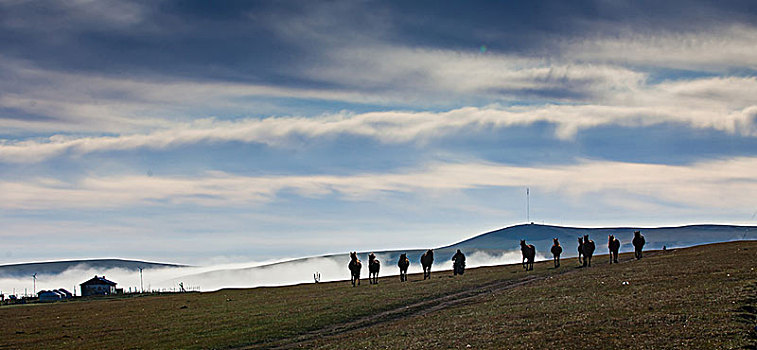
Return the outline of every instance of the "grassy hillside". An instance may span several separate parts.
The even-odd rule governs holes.
[[[534,271],[526,272],[516,265],[471,269],[462,277],[452,277],[449,272],[434,274],[432,280],[422,281],[422,276],[411,274],[409,282],[402,283],[395,277],[381,279],[380,285],[370,286],[365,279],[360,287],[353,288],[346,282],[300,285],[296,286],[138,297],[134,298],[65,302],[52,304],[0,307],[0,348],[267,348],[271,347],[378,348],[508,348],[580,348],[587,347],[676,348],[713,348],[746,347],[755,341],[755,314],[757,287],[757,241],[724,243],[650,254],[640,261],[630,261],[630,256],[622,255],[620,265],[608,265],[604,256],[597,256],[591,269],[576,268],[576,259],[564,260],[562,268],[553,269],[550,262],[536,264]]]
[[[630,256],[624,256],[625,264],[608,265],[603,258],[595,267],[544,279],[516,288],[498,291],[469,303],[342,334],[335,337],[313,340],[307,347],[371,348],[380,344],[391,348],[483,348],[620,348],[653,349],[667,348],[698,349],[755,348],[757,339],[757,242],[716,244],[662,253],[637,261],[630,261]]]

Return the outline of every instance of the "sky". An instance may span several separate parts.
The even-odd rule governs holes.
[[[0,0],[0,263],[115,257],[197,265],[262,261],[353,251],[441,247],[491,230],[527,222],[576,226],[659,226],[707,223],[757,225],[757,3],[750,1],[541,1],[537,2],[339,1],[52,1]],[[530,211],[527,207],[526,188],[530,188]]]

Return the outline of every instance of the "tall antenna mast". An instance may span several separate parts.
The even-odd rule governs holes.
[[[140,274],[140,285],[141,293],[144,293],[143,284],[143,272],[142,274],[143,269],[142,267],[138,267]]]
[[[37,273],[35,273],[32,275],[33,279],[33,294],[36,295],[36,279]]]
[[[526,190],[527,198],[527,223],[530,223],[530,190],[527,186],[527,192]]]

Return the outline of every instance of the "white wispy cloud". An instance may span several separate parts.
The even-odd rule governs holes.
[[[703,32],[659,33],[654,36],[637,34],[615,37],[580,38],[562,43],[562,49],[544,57],[524,56],[491,52],[485,54],[446,49],[413,48],[372,41],[363,46],[335,47],[318,58],[317,63],[291,69],[316,84],[300,87],[213,80],[196,80],[167,76],[138,77],[74,73],[38,67],[32,63],[0,56],[0,107],[38,117],[0,116],[0,126],[7,134],[52,133],[127,134],[159,132],[196,119],[217,115],[264,115],[280,107],[269,98],[287,98],[387,105],[444,106],[451,108],[471,104],[527,101],[536,106],[525,112],[514,110],[510,112],[538,121],[560,119],[561,137],[568,137],[583,124],[604,124],[603,120],[629,119],[615,114],[636,116],[641,109],[656,110],[655,118],[735,130],[748,134],[752,131],[734,124],[733,119],[749,120],[749,108],[755,105],[755,79],[729,76],[648,83],[648,70],[655,67],[722,71],[731,68],[755,69],[757,28],[734,26]],[[580,109],[608,114],[602,118],[570,116],[571,122],[559,116]],[[581,106],[560,108],[549,105],[555,103]],[[558,116],[541,116],[546,109]],[[647,65],[642,70],[628,65]]]
[[[462,53],[452,50],[431,50],[379,46],[356,49],[341,49],[317,67],[292,68],[326,87],[317,88],[221,81],[202,81],[160,76],[140,78],[66,72],[37,67],[30,63],[0,56],[0,75],[8,78],[0,82],[0,106],[42,118],[15,117],[0,118],[0,126],[8,133],[48,132],[121,133],[161,129],[173,122],[215,115],[256,115],[275,108],[265,98],[287,98],[387,105],[458,106],[460,101],[485,98],[496,101],[509,101],[531,95],[548,94],[543,100],[563,101],[586,100],[589,96],[633,89],[643,81],[646,75],[620,67],[592,64],[553,63],[546,59],[501,55],[482,55]]]
[[[646,74],[619,66],[579,63],[559,57],[531,57],[503,54],[424,49],[377,45],[369,47],[353,47],[336,50],[329,55],[328,65],[309,68],[305,74],[319,80],[328,81],[365,90],[372,90],[394,98],[415,99],[421,101],[431,96],[444,100],[444,95],[509,99],[516,97],[522,98],[541,93],[540,98],[555,100],[582,100],[613,91],[633,89],[644,81]]]
[[[286,147],[293,137],[320,138],[341,135],[353,135],[371,138],[387,143],[422,143],[431,139],[481,128],[521,126],[543,121],[556,125],[555,138],[570,139],[580,131],[600,126],[615,125],[630,127],[647,126],[665,123],[678,123],[692,128],[711,129],[749,137],[757,136],[757,103],[753,98],[757,93],[757,78],[742,78],[730,77],[664,82],[649,88],[615,95],[604,104],[562,104],[505,107],[494,105],[486,107],[467,107],[441,112],[386,111],[355,114],[341,113],[316,117],[286,117],[252,118],[235,120],[201,119],[184,122],[163,122],[154,131],[107,136],[78,137],[59,134],[48,138],[17,141],[7,140],[0,142],[0,162],[37,162],[65,154],[77,156],[89,153],[138,149],[168,149],[196,143],[233,141],[264,144],[274,147]]]
[[[461,164],[435,163],[419,169],[390,173],[368,173],[348,176],[316,175],[269,176],[251,177],[212,172],[200,177],[162,177],[134,176],[88,177],[76,182],[65,182],[45,177],[21,182],[2,181],[0,185],[4,198],[0,206],[7,209],[105,208],[150,205],[154,206],[184,204],[207,206],[234,206],[265,203],[276,200],[279,192],[284,191],[306,197],[317,198],[335,194],[344,200],[376,200],[387,193],[398,192],[421,194],[435,194],[487,187],[518,187],[528,185],[547,193],[555,193],[572,199],[592,194],[602,194],[610,196],[642,196],[651,200],[698,208],[740,208],[754,206],[757,193],[757,158],[744,158],[703,162],[685,166],[597,161],[585,161],[574,165],[530,167],[477,162]]]
[[[0,22],[10,28],[31,31],[56,31],[60,36],[63,31],[79,32],[93,27],[113,29],[136,28],[137,25],[142,24],[151,7],[132,2],[107,0],[99,1],[83,0],[61,1],[51,1],[43,8],[32,6],[33,2],[21,0],[23,1],[0,1],[0,7],[4,12],[15,14],[2,17]],[[39,23],[46,23],[46,26],[40,26]]]
[[[722,72],[730,68],[742,68],[757,69],[757,28],[753,26],[739,25],[727,25],[714,28],[702,28],[696,31],[675,32],[663,31],[648,33],[636,31],[610,37],[599,35],[592,37],[577,38],[563,43],[564,56],[579,60],[625,65],[642,65],[667,68],[712,71]]]
[[[204,116],[228,113],[236,115],[260,113],[262,102],[245,102],[243,98],[256,96],[369,102],[377,99],[357,92],[301,88],[289,88],[276,86],[228,82],[183,80],[169,77],[155,77],[151,79],[126,78],[101,75],[63,72],[36,67],[25,62],[5,59],[0,55],[0,72],[8,78],[0,81],[0,107],[17,110],[41,118],[19,117],[0,118],[0,126],[5,132],[34,133],[58,132],[71,133],[109,133],[140,132],[165,129],[177,123],[191,121],[203,110]]]

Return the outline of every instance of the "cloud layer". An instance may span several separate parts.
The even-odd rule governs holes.
[[[173,123],[150,133],[92,137],[76,137],[57,135],[42,140],[6,141],[0,145],[0,162],[34,162],[66,154],[79,155],[95,152],[118,151],[143,148],[156,149],[174,148],[196,143],[235,142],[259,143],[275,147],[286,145],[296,138],[327,138],[342,135],[351,135],[372,138],[384,143],[423,143],[430,139],[471,130],[530,125],[543,122],[556,125],[555,138],[571,139],[580,131],[602,126],[614,125],[633,127],[672,123],[696,129],[711,129],[748,137],[757,137],[757,103],[751,97],[757,94],[757,78],[714,78],[683,82],[666,82],[647,90],[612,97],[625,104],[550,105],[506,107],[468,107],[442,112],[425,112],[393,111],[356,114],[345,113],[315,117],[276,117],[227,121],[212,119],[202,119],[187,123]]]
[[[753,2],[543,1],[536,4],[508,2],[455,3],[380,1],[319,3],[303,1],[203,3],[163,0],[159,1],[52,1],[41,7],[29,1],[0,1],[0,220],[0,237],[10,242],[0,260],[79,257],[103,251],[126,258],[144,256],[163,261],[161,253],[206,261],[231,256],[242,261],[319,253],[339,242],[337,249],[407,244],[422,245],[523,221],[523,187],[531,187],[535,220],[587,225],[628,223],[643,225],[754,221],[757,157],[757,10]],[[67,238],[64,242],[45,239],[51,231]],[[128,241],[139,236],[148,246]]]
[[[738,158],[725,161],[712,161],[684,166],[588,161],[568,166],[524,167],[482,163],[452,164],[434,164],[400,173],[361,174],[350,176],[312,175],[304,176],[268,176],[260,177],[238,176],[216,172],[200,177],[162,177],[140,176],[92,177],[71,183],[48,178],[42,178],[25,182],[0,182],[0,187],[6,199],[0,206],[10,209],[103,208],[191,204],[205,206],[237,206],[274,201],[279,193],[285,191],[305,197],[317,198],[337,194],[341,199],[353,201],[374,201],[381,197],[381,193],[436,193],[490,187],[532,187],[558,196],[579,197],[592,193],[619,196],[628,195],[652,198],[673,204],[723,208],[739,208],[752,205],[757,191],[757,158]]]

